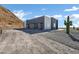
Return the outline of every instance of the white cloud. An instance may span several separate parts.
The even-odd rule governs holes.
[[[72,19],[79,19],[79,14],[73,14],[71,15],[70,15]]]
[[[76,22],[78,23],[73,24],[73,26],[78,27],[79,27],[79,21]]]
[[[19,11],[16,10],[12,12],[18,17],[18,18],[22,20],[26,20],[25,16],[33,13],[29,12],[25,12],[22,10],[17,10]]]
[[[71,18],[74,23],[73,24],[73,26],[78,27],[79,27],[79,14],[73,14],[72,13]]]
[[[34,18],[43,16],[41,15],[37,15],[39,16],[34,16]]]
[[[55,18],[58,19],[64,17],[61,15],[52,15],[54,16],[50,16]]]
[[[53,17],[57,19],[60,18],[62,18],[62,15],[55,15],[49,16],[51,15],[45,15],[45,16],[49,17]],[[33,16],[36,17],[40,17],[44,15],[37,15],[39,16]]]
[[[79,7],[74,6],[70,9],[66,9],[63,11],[75,11],[79,10]]]
[[[64,18],[67,18],[67,16],[70,16],[70,19],[73,20],[73,19],[76,20],[74,19],[79,20],[79,14],[72,14],[70,15],[65,15]]]
[[[79,27],[79,14],[73,14],[68,16],[70,16],[70,18],[71,22],[72,20],[73,26],[78,27]],[[66,19],[68,15],[66,15],[64,16]]]
[[[66,17],[70,15],[65,15],[64,18],[68,18]]]
[[[46,8],[42,8],[41,10],[43,14],[45,14],[47,9]]]
[[[49,17],[53,17],[59,20],[63,20],[61,21],[65,20],[67,17],[68,16],[70,16],[70,20],[72,20],[73,24],[73,26],[78,27],[79,27],[79,14],[73,14],[69,15],[64,15],[65,16],[61,15],[54,15]],[[65,26],[60,26],[63,27]],[[64,19],[64,18],[65,18],[65,19]]]
[[[40,9],[43,11],[48,10],[45,8]]]

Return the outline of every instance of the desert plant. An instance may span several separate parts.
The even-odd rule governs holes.
[[[68,16],[67,15],[67,20],[64,20],[64,24],[66,27],[66,33],[69,34],[70,32],[70,26],[72,25],[72,21],[70,21],[70,17]]]
[[[2,34],[2,29],[0,29],[0,34]]]

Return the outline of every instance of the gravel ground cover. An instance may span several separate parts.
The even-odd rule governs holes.
[[[60,37],[62,35],[59,35],[55,37],[55,36],[52,36],[53,35],[56,33],[56,32],[59,33],[59,32],[56,31],[55,33],[54,32],[49,33],[49,35],[48,32],[39,33],[38,35],[38,33],[34,34],[29,34],[25,32],[17,30],[4,30],[2,34],[0,34],[0,53],[3,54],[78,54],[79,52],[79,50],[77,49],[75,49],[66,45],[61,43],[57,41],[54,40],[56,39],[54,38],[61,40],[58,38],[56,38],[57,37]],[[51,38],[48,38],[48,35],[50,36],[50,33],[53,38],[49,39]],[[63,36],[65,40],[66,36],[65,37]],[[78,44],[78,42],[74,43],[77,44]],[[61,33],[61,34],[65,35],[62,33]],[[52,34],[51,33],[52,33],[54,34]]]
[[[73,40],[69,35],[64,32],[60,31],[49,31],[51,32],[40,33],[37,35],[43,36],[47,38],[58,42],[66,45],[72,48],[79,50],[79,42],[75,41],[73,41]],[[74,38],[79,39],[79,32],[72,32],[71,35],[72,33],[73,37],[76,37]]]

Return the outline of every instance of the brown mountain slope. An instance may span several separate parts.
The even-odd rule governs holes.
[[[23,28],[23,22],[17,17],[9,10],[1,6],[0,7],[0,28]]]

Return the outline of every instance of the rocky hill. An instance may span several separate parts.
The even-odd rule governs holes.
[[[17,17],[9,10],[5,8],[2,6],[0,6],[0,28],[23,28],[23,22]]]

